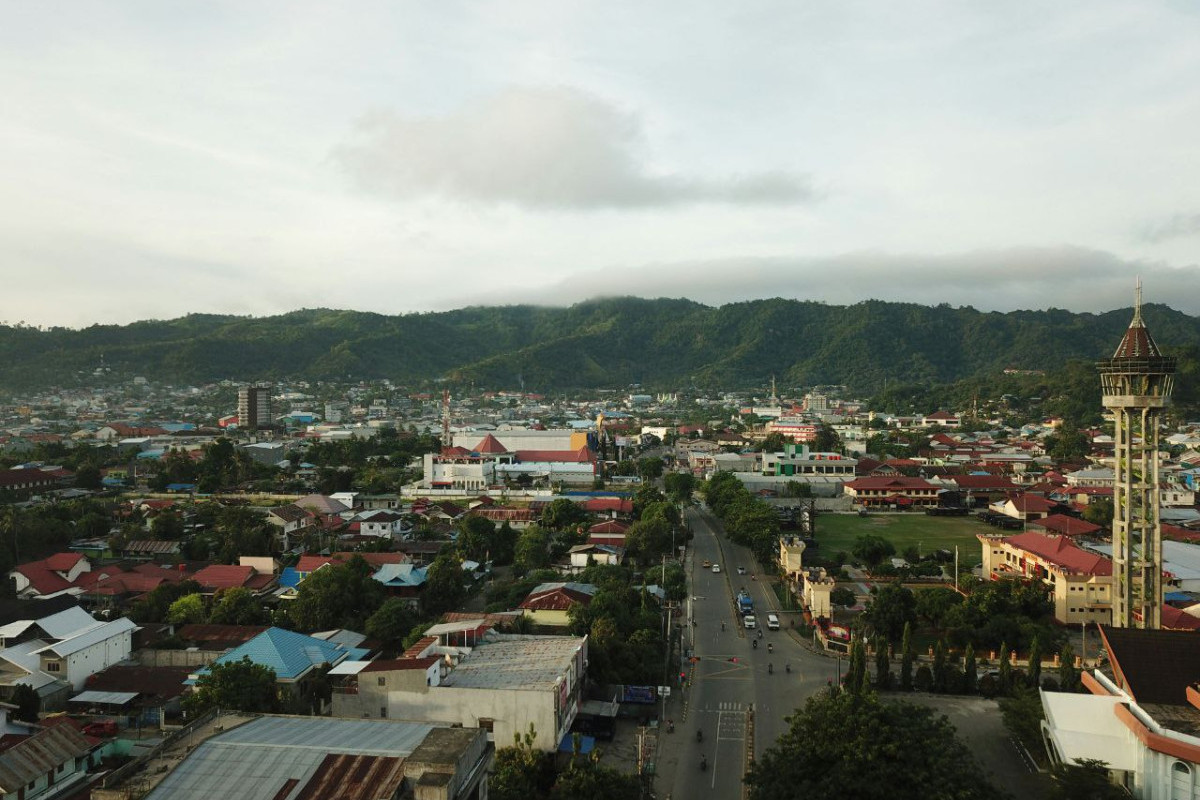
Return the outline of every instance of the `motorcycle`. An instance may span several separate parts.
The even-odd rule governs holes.
[[[752,640],[752,644],[753,648],[757,649],[758,645],[758,643],[757,639],[753,639],[755,640]]]
[[[722,622],[721,625],[721,629],[723,632],[726,628],[725,622]]]
[[[702,730],[698,729],[696,735],[696,741],[698,742],[702,742],[703,740],[703,735]]]
[[[773,643],[768,643],[768,652],[773,652]]]
[[[773,664],[769,662],[768,667],[768,672],[769,674],[773,674]]]
[[[675,725],[673,720],[669,719],[667,722],[667,727],[668,733],[673,733]]]
[[[758,639],[762,639],[764,635],[762,630],[760,628],[758,631],[757,637]]]
[[[702,772],[707,770],[707,761],[706,756],[702,755],[700,762],[700,769]]]
[[[786,664],[785,665],[785,672],[789,674],[790,674],[790,663]]]

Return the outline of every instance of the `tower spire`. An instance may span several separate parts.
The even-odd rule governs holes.
[[[1144,327],[1144,323],[1141,316],[1142,296],[1142,283],[1139,275],[1136,280],[1134,315],[1131,323],[1131,327]]]

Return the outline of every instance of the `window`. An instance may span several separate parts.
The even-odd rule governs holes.
[[[61,672],[61,663],[58,661],[47,661],[46,666],[46,672]]]
[[[386,686],[386,677],[378,677],[377,680],[377,685],[380,686]]]
[[[478,721],[478,727],[490,733],[493,732],[494,724],[494,719],[490,718],[480,718]]]
[[[387,706],[381,706],[379,715],[381,719],[387,718]]]

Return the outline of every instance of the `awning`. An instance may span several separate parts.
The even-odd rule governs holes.
[[[589,754],[594,749],[596,741],[594,737],[583,735],[579,735],[580,740],[579,751],[582,754]],[[568,733],[563,738],[558,748],[558,752],[570,753],[574,753],[574,737],[578,734]]]
[[[70,699],[71,703],[80,703],[92,705],[125,705],[137,697],[139,693],[123,692],[105,692],[88,690]]]

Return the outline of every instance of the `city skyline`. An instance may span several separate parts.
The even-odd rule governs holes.
[[[1128,307],[1128,288],[1139,273],[1148,287],[1146,301],[1200,314],[1200,198],[1192,132],[1200,121],[1200,11],[1170,2],[990,5],[926,2],[899,7],[860,2],[813,9],[774,1],[748,10],[677,3],[604,5],[359,3],[349,9],[314,4],[135,4],[13,7],[0,34],[0,81],[13,109],[0,124],[6,182],[0,189],[0,243],[7,257],[0,320],[72,327],[210,312],[262,316],[315,306],[393,313],[524,302],[563,305],[603,295],[688,297],[708,304],[776,296],[847,304],[870,298],[999,310],[1055,307],[1088,312]]]

